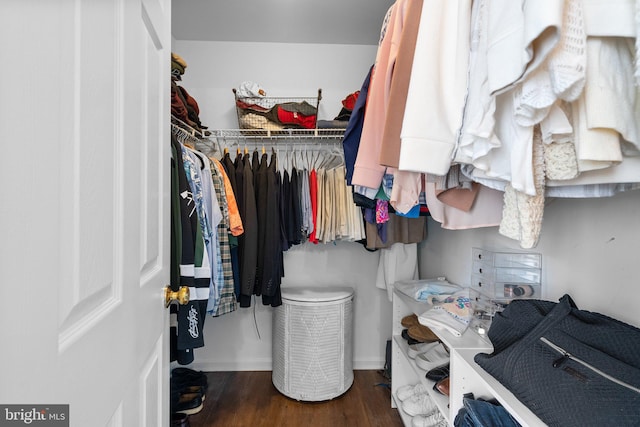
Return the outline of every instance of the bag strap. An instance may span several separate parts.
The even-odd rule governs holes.
[[[560,303],[565,303],[570,305],[570,308],[574,308],[577,309],[577,306],[574,301],[569,294],[565,294],[559,299]]]

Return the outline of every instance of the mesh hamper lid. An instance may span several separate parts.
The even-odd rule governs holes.
[[[290,302],[309,303],[317,303],[324,302],[341,301],[352,297],[354,292],[353,288],[349,287],[330,287],[317,286],[313,287],[295,287],[281,288],[282,299]]]

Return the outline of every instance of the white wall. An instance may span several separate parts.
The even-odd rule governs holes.
[[[368,252],[359,243],[339,242],[334,244],[307,244],[296,246],[285,253],[285,277],[282,284],[283,289],[300,286],[349,286],[354,288],[354,369],[381,369],[384,364],[384,342],[391,337],[391,305],[384,290],[377,289],[374,284],[379,254]],[[204,329],[206,347],[196,350],[194,365],[203,370],[271,370],[272,307],[263,306],[258,296],[258,303],[249,308],[241,308],[237,311],[217,318],[207,317]]]
[[[252,81],[261,85],[266,91],[268,96],[285,97],[315,97],[320,87],[323,95],[318,114],[318,119],[331,120],[340,112],[342,100],[349,94],[360,89],[370,67],[374,63],[377,46],[258,43],[189,41],[177,41],[172,46],[173,51],[181,56],[188,64],[181,84],[199,103],[201,121],[210,128],[233,129],[238,127],[233,90],[245,81]]]
[[[187,62],[187,68],[181,84],[199,103],[201,121],[210,128],[227,129],[238,127],[232,90],[245,80],[257,82],[272,96],[315,96],[319,87],[324,92],[317,118],[331,120],[340,112],[342,99],[360,88],[375,58],[377,46],[368,46],[211,42],[174,40],[172,50]],[[379,254],[369,252],[359,243],[338,242],[337,244],[305,244],[293,248],[284,254],[285,274],[282,287],[312,285],[349,286],[355,288],[354,311],[354,369],[381,369],[384,364],[386,340],[391,336],[391,304],[388,300],[386,292],[374,286]],[[263,306],[259,300],[257,304],[217,318],[208,317],[204,327],[205,347],[196,350],[194,367],[205,370],[271,370],[271,350],[272,308]]]
[[[599,312],[640,327],[640,310],[638,306],[640,295],[640,191],[633,191],[602,199],[549,199],[545,208],[542,231],[538,245],[527,252],[542,253],[543,297],[556,302],[565,293],[570,294],[579,308]],[[521,251],[518,242],[499,235],[496,227],[471,230],[443,230],[437,222],[430,219],[428,225],[428,237],[419,247],[421,277],[445,276],[452,282],[469,286],[471,266],[471,248],[504,249]]]

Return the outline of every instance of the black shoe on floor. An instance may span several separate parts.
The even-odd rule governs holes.
[[[207,388],[208,384],[207,376],[203,372],[197,371],[188,368],[180,367],[176,367],[171,372],[171,381],[176,384],[187,385],[198,385]]]
[[[187,414],[179,413],[172,413],[171,416],[171,422],[170,426],[173,427],[190,427],[189,417]]]
[[[171,398],[170,411],[172,415],[180,413],[180,414],[191,415],[200,412],[203,407],[203,401],[202,396],[198,393],[188,393],[182,394],[173,390],[171,392]]]

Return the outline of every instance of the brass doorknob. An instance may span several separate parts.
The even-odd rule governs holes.
[[[181,305],[185,305],[189,302],[189,298],[190,294],[188,286],[181,286],[178,291],[172,291],[171,287],[167,285],[164,289],[165,299],[165,307],[169,307],[172,301],[177,301]]]

